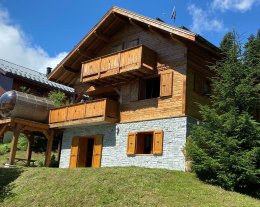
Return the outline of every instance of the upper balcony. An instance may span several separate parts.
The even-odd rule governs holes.
[[[66,128],[71,126],[80,125],[89,125],[109,123],[115,123],[119,121],[119,103],[113,100],[107,99],[98,99],[100,100],[95,100],[77,104],[51,109],[49,115],[49,120],[50,128]]]
[[[95,84],[107,84],[116,83],[124,81],[124,82],[132,78],[145,76],[148,73],[153,73],[155,69],[156,63],[156,54],[154,51],[143,45],[138,46],[134,47],[114,53],[101,57],[84,62],[83,61],[82,67],[81,78],[82,82],[86,83]]]

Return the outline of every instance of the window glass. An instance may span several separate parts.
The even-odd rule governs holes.
[[[140,99],[146,99],[155,98],[160,96],[160,78],[158,75],[158,77],[147,79],[141,80],[140,87]]]
[[[152,132],[148,133],[149,132],[145,132],[143,133],[139,133],[137,134],[136,147],[136,154],[152,154],[153,152],[153,134]]]

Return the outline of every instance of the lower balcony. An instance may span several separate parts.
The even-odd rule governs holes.
[[[65,128],[72,127],[78,125],[92,125],[110,123],[117,123],[119,120],[119,103],[113,100],[107,99],[101,99],[97,100],[89,101],[88,102],[56,108],[50,110],[49,116],[49,120],[50,128]]]

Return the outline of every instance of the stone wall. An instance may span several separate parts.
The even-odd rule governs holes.
[[[194,123],[193,119],[185,117],[180,117],[178,118],[171,118],[147,121],[119,124],[110,124],[94,126],[86,126],[75,128],[69,128],[65,130],[63,137],[62,152],[61,151],[60,167],[65,168],[69,167],[70,155],[70,149],[73,136],[89,136],[99,134],[103,134],[104,137],[103,142],[102,156],[101,163],[101,167],[124,166],[137,166],[153,168],[161,168],[185,171],[185,158],[183,150],[186,140],[188,122]],[[163,155],[132,155],[130,156],[126,155],[128,132],[148,131],[153,130],[164,130],[163,147]]]

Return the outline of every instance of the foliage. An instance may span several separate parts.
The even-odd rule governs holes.
[[[6,143],[4,144],[0,144],[0,155],[3,155],[9,152],[11,147],[11,143]]]
[[[220,48],[223,53],[226,53],[233,47],[234,43],[236,37],[234,32],[228,32],[228,33],[224,35],[222,42],[220,44]]]
[[[18,140],[17,149],[23,151],[27,150],[28,142],[28,141],[24,135],[22,134],[21,133]]]
[[[31,89],[29,87],[25,86],[20,86],[19,91],[25,93],[29,94],[31,91]]]
[[[232,192],[228,192],[220,188],[204,184],[197,179],[193,174],[160,169],[151,169],[131,167],[123,168],[108,168],[92,169],[88,168],[68,169],[36,168],[24,168],[24,172],[12,183],[13,187],[9,192],[12,196],[8,196],[4,199],[3,206],[7,207],[16,206],[28,206],[28,202],[34,206],[78,206],[159,206],[172,206],[170,207],[188,206],[197,207],[202,206],[206,207],[209,206],[236,207],[249,206],[253,207],[259,206],[260,201],[247,196]],[[7,174],[4,176],[12,176],[12,174]]]
[[[58,91],[52,91],[48,94],[48,98],[54,102],[54,106],[56,107],[65,106],[63,105],[68,105],[69,103],[68,99],[64,92]]]
[[[47,143],[47,139],[45,137],[39,136],[35,136],[33,144],[33,151],[37,153],[40,152],[44,152],[46,151]]]
[[[202,118],[200,125],[194,126],[186,146],[188,155],[193,161],[193,169],[199,178],[209,183],[218,185],[226,189],[246,193],[260,198],[260,125],[253,117],[257,108],[260,99],[259,82],[259,57],[254,54],[255,40],[259,41],[257,37],[253,42],[251,36],[242,53],[241,45],[235,33],[233,33],[233,38],[233,43],[228,42],[224,48],[230,48],[225,51],[225,59],[217,62],[213,69],[217,75],[213,80],[213,85],[212,106],[200,106],[200,111]]]

